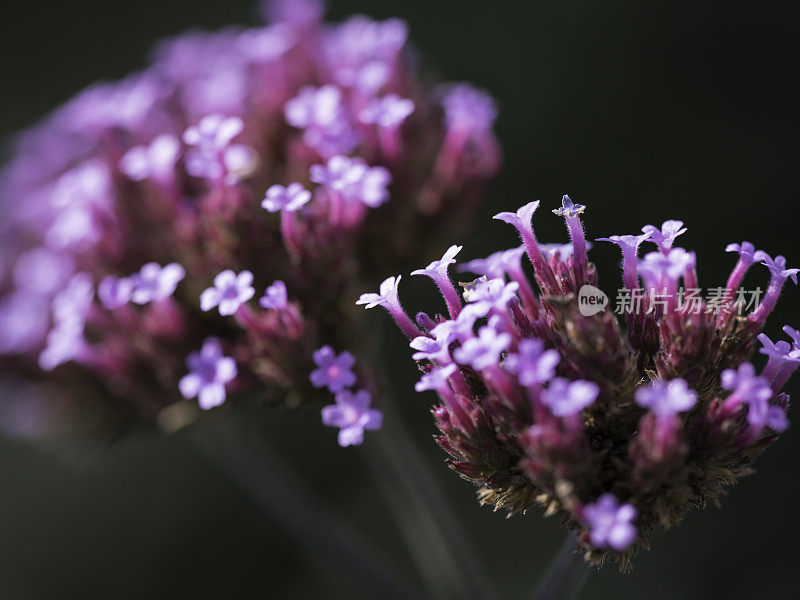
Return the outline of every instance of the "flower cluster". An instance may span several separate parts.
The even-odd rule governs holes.
[[[354,308],[346,298],[375,273],[411,264],[443,238],[455,237],[477,207],[486,183],[498,169],[499,151],[492,130],[496,108],[489,95],[466,84],[444,85],[421,78],[408,48],[406,24],[400,20],[375,21],[359,15],[337,24],[325,24],[320,0],[276,0],[266,4],[269,26],[186,33],[157,45],[151,65],[120,82],[92,85],[19,138],[12,159],[0,174],[0,374],[18,374],[32,381],[62,381],[62,391],[81,401],[100,396],[119,398],[127,420],[151,421],[182,397],[198,397],[203,408],[220,404],[229,392],[255,391],[268,400],[299,404],[302,400],[322,401],[308,382],[315,347],[350,345]],[[259,308],[253,299],[267,286]]]
[[[784,328],[791,341],[773,342],[761,331],[787,279],[795,280],[798,270],[787,268],[784,257],[773,258],[746,242],[727,247],[740,256],[725,287],[735,291],[752,263],[763,263],[770,270],[770,283],[762,301],[750,314],[738,315],[735,310],[693,311],[669,301],[656,305],[648,295],[639,310],[627,314],[627,332],[611,311],[580,311],[581,288],[597,284],[597,271],[589,260],[581,216],[586,209],[565,196],[555,213],[564,217],[572,242],[568,248],[539,244],[531,222],[539,201],[494,217],[516,227],[524,246],[465,263],[464,268],[481,276],[456,288],[447,273],[461,247],[452,246],[443,259],[416,273],[430,277],[440,289],[448,314],[409,318],[400,303],[397,287],[400,277],[385,280],[378,294],[364,294],[357,303],[386,308],[407,336],[423,374],[415,389],[436,391],[441,402],[432,409],[438,431],[437,442],[446,451],[450,468],[479,487],[480,502],[517,513],[541,504],[548,515],[558,514],[569,528],[577,531],[588,561],[597,564],[612,558],[625,570],[636,547],[647,547],[647,533],[677,524],[689,509],[717,502],[725,487],[750,472],[751,462],[787,428],[788,395],[780,391],[800,363],[800,331]],[[681,221],[668,221],[660,227],[645,226],[642,234],[601,238],[622,248],[622,283],[629,289],[643,288],[674,293],[680,283],[697,288],[696,255],[674,244],[686,230]],[[769,361],[759,375],[748,359],[758,345]],[[521,267],[524,253],[533,265],[532,281]],[[657,247],[639,259],[639,248],[648,242]]]

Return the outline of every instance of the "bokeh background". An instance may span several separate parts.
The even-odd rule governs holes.
[[[728,242],[746,240],[798,263],[797,91],[799,28],[788,2],[531,1],[409,0],[398,2],[339,0],[330,3],[333,18],[360,11],[375,17],[401,16],[410,23],[412,40],[429,65],[450,80],[469,80],[490,90],[502,108],[497,130],[507,159],[474,235],[464,241],[467,259],[514,244],[511,229],[488,216],[538,198],[554,208],[563,192],[589,207],[585,220],[590,237],[636,232],[642,225],[680,217],[690,227],[682,244],[698,251],[701,286],[722,284],[734,259],[722,251]],[[50,599],[359,598],[357,586],[288,536],[280,521],[266,516],[206,459],[186,432],[170,437],[134,433],[98,455],[0,438],[0,599]],[[799,588],[800,480],[797,476],[800,434],[791,428],[724,502],[724,507],[694,512],[673,532],[652,536],[653,550],[639,555],[632,574],[622,576],[611,567],[592,575],[580,598],[718,599],[796,598]],[[0,21],[3,92],[0,96],[0,136],[5,137],[29,124],[93,80],[117,78],[143,65],[151,43],[190,27],[214,28],[255,19],[252,0],[139,0],[135,2],[77,0],[73,2],[17,3]],[[388,363],[404,419],[505,598],[524,598],[563,538],[560,525],[537,512],[509,519],[477,506],[472,488],[447,470],[431,439],[430,398],[412,393],[415,371],[402,341],[377,313],[369,323],[387,329],[381,352]],[[257,409],[247,418],[262,430],[269,446],[333,512],[411,570],[397,531],[366,468],[363,450],[336,448],[334,430],[323,429],[317,417]],[[775,337],[784,323],[800,325],[800,289],[788,289],[767,331]],[[603,288],[617,289],[617,250],[611,245],[594,250]],[[543,241],[565,240],[561,219],[543,213],[535,225]],[[793,381],[788,390],[800,395],[800,382]]]

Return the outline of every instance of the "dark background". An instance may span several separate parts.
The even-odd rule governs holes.
[[[467,259],[513,244],[511,228],[488,220],[489,215],[537,199],[554,208],[563,192],[589,207],[585,220],[590,237],[637,232],[642,225],[680,217],[690,227],[681,244],[698,251],[701,286],[723,284],[734,258],[722,252],[727,243],[746,239],[771,253],[786,254],[794,267],[800,259],[797,237],[797,122],[798,26],[787,3],[671,1],[601,2],[510,2],[409,0],[382,2],[334,1],[331,12],[336,19],[357,10],[376,17],[401,16],[410,23],[412,40],[430,63],[449,79],[472,81],[491,90],[502,110],[497,128],[507,158],[476,235],[465,241]],[[169,438],[138,434],[96,459],[0,440],[0,598],[15,600],[62,598],[354,598],[357,589],[301,549],[202,458],[185,433]],[[798,432],[792,429],[758,462],[758,472],[732,491],[721,508],[694,512],[674,531],[653,536],[653,550],[637,557],[633,574],[622,576],[611,567],[593,575],[581,598],[797,598],[800,559],[797,462],[800,452]],[[0,96],[0,135],[22,128],[93,80],[120,77],[143,64],[151,42],[191,26],[214,27],[253,20],[251,0],[156,0],[81,2],[15,3],[17,14],[0,17],[3,92]],[[477,506],[471,487],[448,472],[429,438],[434,429],[426,412],[431,399],[412,393],[413,370],[399,335],[388,335],[385,346],[408,423],[507,598],[523,598],[560,542],[562,528],[536,511],[509,520]],[[385,508],[367,475],[360,450],[335,448],[335,431],[323,428],[316,417],[271,412],[255,415],[269,442],[338,513],[408,565]],[[788,289],[767,331],[774,337],[785,322],[799,327],[798,289]],[[604,286],[617,289],[616,250],[610,245],[594,251]],[[536,231],[543,241],[565,240],[561,219],[542,213]]]

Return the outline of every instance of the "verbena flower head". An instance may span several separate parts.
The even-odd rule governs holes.
[[[359,352],[352,292],[379,273],[422,263],[467,227],[501,158],[492,128],[497,109],[489,95],[465,83],[447,87],[420,75],[417,56],[409,51],[407,26],[397,18],[379,22],[360,15],[338,23],[322,24],[323,3],[312,0],[276,0],[267,7],[271,25],[186,33],[157,44],[151,65],[121,81],[92,85],[20,137],[0,177],[0,309],[2,373],[18,373],[34,381],[44,376],[37,363],[52,373],[72,402],[90,405],[99,388],[117,399],[124,414],[152,424],[162,410],[180,401],[185,358],[213,334],[236,364],[239,375],[226,403],[255,395],[275,403],[320,405],[328,398],[310,385],[314,350],[325,345]],[[63,319],[53,306],[76,273],[81,273],[89,306]],[[407,332],[413,337],[422,332],[408,319]],[[393,307],[388,289],[380,305]],[[255,290],[266,290],[263,298],[253,303]]]
[[[760,331],[786,280],[796,274],[781,260],[773,260],[745,243],[735,249],[741,256],[715,310],[702,298],[696,311],[664,294],[698,286],[695,254],[673,244],[685,230],[681,221],[668,221],[659,229],[647,226],[643,235],[602,238],[619,245],[623,254],[623,289],[633,299],[638,291],[640,302],[624,306],[626,331],[612,310],[583,311],[583,286],[597,286],[596,266],[588,262],[581,218],[588,210],[565,196],[555,213],[565,219],[572,249],[539,244],[531,222],[539,201],[495,216],[517,228],[534,271],[533,281],[499,253],[459,268],[482,274],[478,279],[453,285],[458,295],[447,299],[447,314],[419,314],[411,345],[423,375],[415,387],[419,391],[435,391],[441,402],[432,410],[439,433],[436,438],[453,470],[479,488],[479,501],[515,515],[540,504],[548,515],[556,514],[578,535],[588,561],[597,565],[610,559],[628,570],[633,552],[648,545],[648,533],[677,524],[688,510],[719,500],[726,487],[750,472],[752,461],[788,427],[788,396],[780,390],[800,364],[800,331],[784,328],[791,341],[774,342]],[[756,261],[769,268],[770,285],[759,306],[737,311],[732,287]],[[405,314],[397,289],[398,278],[391,278],[391,312],[406,333]],[[448,288],[442,262],[425,271],[443,291]],[[758,345],[769,361],[760,374],[748,360]],[[637,257],[640,245],[653,240],[660,250]]]

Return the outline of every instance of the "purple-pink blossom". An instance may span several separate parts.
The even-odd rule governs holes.
[[[352,370],[355,363],[355,358],[350,352],[344,351],[337,356],[331,346],[326,345],[313,352],[313,359],[318,368],[310,373],[310,381],[316,388],[327,387],[330,392],[336,393],[355,384],[356,377]]]
[[[228,269],[221,272],[215,277],[213,287],[207,288],[200,296],[200,306],[202,311],[208,311],[217,306],[221,316],[233,315],[240,307],[255,295],[255,289],[252,285],[253,275],[250,271],[244,270],[237,274]]]
[[[284,282],[280,280],[276,280],[275,282],[266,288],[263,296],[259,299],[259,303],[263,308],[281,310],[287,307],[288,299],[288,295],[286,286]]]
[[[185,277],[185,271],[181,265],[176,263],[171,263],[162,267],[159,263],[152,262],[143,265],[138,273],[133,275],[134,286],[131,296],[131,301],[137,304],[145,304],[165,299],[171,296],[175,291],[179,282]]]
[[[634,542],[637,536],[637,532],[634,522],[637,516],[637,511],[632,504],[620,504],[614,495],[610,493],[605,493],[598,498],[596,502],[587,504],[583,510],[583,517],[589,527],[589,534],[592,545],[597,548],[604,548],[608,547],[619,552],[623,551]]]
[[[371,394],[365,390],[359,390],[355,392],[344,390],[335,394],[335,403],[322,408],[322,421],[327,426],[339,428],[338,443],[341,447],[362,444],[365,430],[379,430],[382,425],[383,415],[381,411],[371,408]]]
[[[575,415],[594,402],[599,394],[599,387],[596,383],[582,380],[571,381],[558,377],[551,380],[548,386],[541,394],[542,403],[548,407],[555,416],[564,417]]]
[[[680,378],[675,378],[668,381],[656,380],[647,385],[639,387],[635,393],[635,400],[638,405],[649,410],[658,416],[671,416],[691,409],[697,403],[697,393],[689,388],[686,381]]]
[[[312,195],[310,191],[306,190],[302,184],[298,183],[293,183],[288,186],[277,184],[270,187],[267,191],[261,206],[269,212],[275,212],[283,210],[291,212],[298,210],[307,204],[311,199]]]
[[[220,343],[216,338],[210,338],[204,341],[201,351],[191,353],[187,359],[187,366],[190,372],[179,381],[179,389],[182,395],[188,399],[197,397],[200,407],[207,410],[222,404],[226,398],[226,385],[232,381],[237,375],[237,368],[234,359],[223,355]]]

